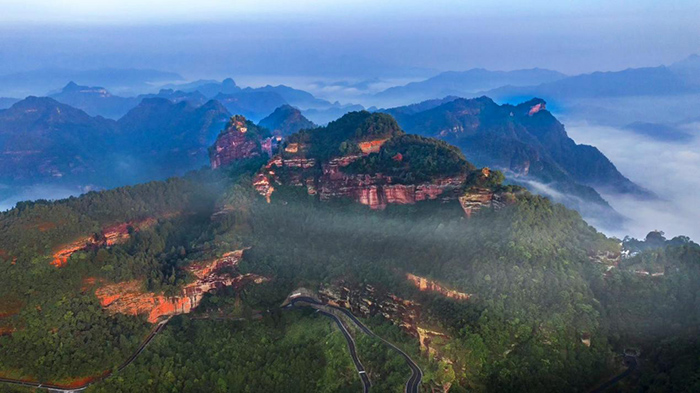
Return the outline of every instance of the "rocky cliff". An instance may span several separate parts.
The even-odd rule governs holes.
[[[263,151],[262,147],[264,139],[262,129],[260,129],[251,122],[246,120],[244,116],[236,115],[231,118],[225,130],[220,133],[214,144],[210,149],[210,162],[213,169],[228,165],[234,162],[242,159],[254,157],[262,155]]]
[[[166,296],[161,293],[148,292],[143,290],[143,282],[139,280],[111,284],[98,288],[95,292],[102,306],[109,312],[133,315],[146,315],[148,322],[155,323],[163,317],[188,313],[198,306],[205,293],[227,286],[233,286],[239,288],[249,283],[260,283],[266,281],[266,278],[252,274],[229,274],[224,268],[235,268],[242,257],[242,249],[224,254],[221,258],[211,261],[193,264],[186,269],[195,276],[195,281],[183,287],[180,294],[176,296]]]
[[[141,220],[115,224],[106,227],[99,233],[80,238],[68,244],[62,245],[55,249],[52,255],[53,258],[51,264],[56,267],[60,267],[64,266],[73,254],[78,251],[108,246],[125,242],[130,238],[129,228],[136,231],[145,229],[157,223],[157,219],[153,218],[146,218]]]
[[[370,285],[360,286],[353,286],[340,282],[332,285],[322,285],[317,294],[321,300],[333,305],[351,310],[355,315],[366,318],[377,315],[381,315],[388,320],[402,328],[406,332],[419,340],[421,351],[437,360],[443,360],[450,364],[455,362],[444,356],[442,349],[443,345],[449,342],[449,336],[435,328],[431,327],[421,319],[421,305],[417,302],[401,298],[393,294],[378,289]]]
[[[457,300],[469,300],[472,295],[447,288],[434,280],[427,279],[427,278],[408,273],[407,272],[406,278],[421,291],[434,292],[439,293],[449,298]]]
[[[359,112],[349,114],[325,127],[314,130],[305,130],[289,137],[284,147],[258,173],[254,179],[254,185],[258,192],[269,200],[277,186],[306,187],[308,195],[316,195],[322,202],[340,198],[346,198],[374,209],[383,209],[390,204],[412,204],[426,200],[457,201],[468,186],[468,178],[476,178],[471,174],[480,173],[455,148],[437,140],[404,134],[390,116]]]

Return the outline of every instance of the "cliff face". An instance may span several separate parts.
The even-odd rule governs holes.
[[[325,127],[309,130],[304,130],[289,136],[284,145],[254,177],[253,184],[256,190],[270,202],[275,190],[281,186],[305,187],[308,194],[322,201],[344,198],[374,209],[384,209],[390,204],[413,204],[426,200],[453,201],[460,199],[467,215],[486,206],[497,208],[502,207],[502,193],[494,194],[494,189],[507,189],[500,186],[504,175],[485,168],[479,170],[465,159],[458,149],[442,141],[404,133],[390,116],[365,112],[352,112]]]
[[[133,315],[147,315],[148,322],[155,323],[163,317],[187,313],[198,306],[204,294],[213,290],[227,286],[233,286],[239,288],[249,283],[260,283],[266,281],[266,278],[252,274],[239,275],[230,275],[220,271],[226,267],[235,268],[242,257],[242,249],[225,254],[220,258],[212,261],[190,265],[187,269],[197,278],[194,282],[183,287],[179,295],[170,297],[152,292],[146,292],[142,290],[143,282],[139,280],[130,281],[107,285],[97,289],[95,293],[103,307],[109,312]]]
[[[492,209],[497,210],[502,208],[511,203],[514,203],[515,198],[514,194],[501,192],[495,192],[492,190],[487,188],[473,187],[465,192],[459,197],[459,201],[467,217],[471,217],[476,212],[483,209]]]
[[[472,295],[467,293],[459,292],[454,290],[448,289],[442,285],[435,281],[419,276],[407,273],[406,278],[421,291],[434,292],[439,293],[449,298],[457,300],[469,300]]]
[[[466,179],[466,174],[448,177],[437,177],[428,181],[411,184],[398,184],[392,176],[381,173],[348,173],[344,171],[347,166],[367,155],[378,152],[387,139],[364,141],[357,144],[360,154],[346,155],[332,158],[320,164],[322,173],[317,176],[309,170],[317,166],[318,162],[315,158],[296,157],[284,158],[280,155],[274,156],[254,179],[254,186],[259,193],[269,199],[273,192],[275,183],[294,186],[305,186],[309,195],[318,195],[322,202],[337,198],[347,198],[375,209],[383,209],[389,204],[411,204],[426,200],[456,200],[459,196],[459,191]],[[294,143],[286,147],[285,152],[291,154],[298,153],[305,148]],[[284,176],[280,176],[279,172],[284,172]]]
[[[58,247],[54,252],[51,264],[56,267],[61,267],[65,265],[72,254],[78,251],[95,248],[103,247],[126,242],[130,238],[129,227],[137,231],[148,228],[158,222],[156,218],[147,218],[142,220],[116,224],[104,228],[100,234],[96,234],[92,236],[87,236],[76,240],[68,244]]]
[[[323,174],[318,180],[316,186],[321,200],[326,201],[335,198],[345,197],[368,206],[373,209],[383,209],[389,204],[413,204],[420,201],[437,199],[448,200],[457,199],[458,191],[465,181],[466,176],[460,176],[436,178],[429,182],[423,182],[415,184],[395,184],[394,179],[381,173],[365,174],[351,174],[343,173],[343,169],[361,156],[345,156],[330,160],[322,165]],[[366,142],[365,148],[360,144],[360,149],[367,154],[377,152],[385,140]]]
[[[343,283],[337,285],[325,285],[320,288],[318,294],[321,300],[333,305],[349,309],[356,315],[364,317],[371,317],[379,314],[419,340],[421,350],[424,354],[429,355],[438,360],[443,360],[452,365],[453,361],[442,354],[442,346],[449,340],[449,336],[444,333],[430,328],[421,323],[421,307],[419,303],[396,296],[379,290],[370,285],[359,287],[348,286]]]
[[[228,165],[231,163],[241,159],[254,157],[262,155],[262,139],[259,134],[253,132],[253,130],[249,133],[252,123],[246,121],[243,116],[233,116],[226,129],[217,138],[216,142],[210,149],[210,161],[213,169]]]
[[[340,283],[337,285],[324,285],[319,290],[319,296],[321,300],[340,307],[347,308],[357,315],[364,317],[368,317],[380,314],[401,327],[411,335],[418,337],[417,325],[420,317],[420,304],[409,300],[402,299],[392,294],[380,292],[370,285],[366,285],[363,287],[353,287]]]

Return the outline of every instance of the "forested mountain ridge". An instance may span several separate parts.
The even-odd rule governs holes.
[[[207,149],[230,116],[224,107],[214,100],[197,107],[185,101],[176,103],[163,98],[147,98],[117,121],[91,116],[81,110],[48,98],[29,97],[0,112],[0,162],[5,170],[0,173],[0,181],[11,187],[38,184],[74,185],[104,187],[110,187],[162,178],[200,167],[207,164]]]
[[[318,127],[314,123],[309,120],[296,108],[290,105],[284,105],[279,107],[267,117],[262,120],[257,124],[268,129],[275,135],[287,137],[287,136],[303,129],[309,129]]]
[[[2,151],[0,158],[0,165],[3,169],[0,176],[3,182],[31,182],[43,178],[60,178],[64,176],[79,176],[89,178],[102,168],[97,162],[116,135],[116,122],[99,117],[91,117],[82,111],[48,98],[29,97],[0,112],[0,144]]]
[[[700,247],[682,237],[668,243],[651,234],[647,248],[626,238],[625,245],[644,252],[623,258],[619,240],[607,238],[581,219],[580,214],[519,188],[500,184],[503,178],[498,172],[476,168],[468,154],[442,141],[405,133],[389,114],[353,112],[324,127],[295,133],[268,160],[258,143],[269,135],[242,117],[233,117],[228,128],[255,142],[256,155],[244,155],[214,169],[203,169],[181,178],[92,193],[62,201],[26,203],[0,215],[0,376],[70,384],[95,378],[130,356],[154,322],[178,314],[135,362],[115,376],[88,388],[93,392],[210,391],[214,390],[293,391],[299,386],[326,391],[357,391],[357,377],[339,333],[313,313],[278,308],[291,292],[302,286],[351,309],[380,335],[402,347],[423,368],[423,389],[489,392],[585,391],[619,371],[617,354],[630,345],[650,347],[668,333],[681,344],[700,319],[694,294],[700,286]],[[405,372],[385,350],[357,335],[358,351],[376,390],[404,391]],[[400,198],[379,208],[350,193],[322,197],[325,181],[364,179],[366,190],[401,189],[417,195],[422,184],[425,200]],[[661,386],[666,365],[650,359],[653,379],[630,379],[645,386]],[[454,197],[428,191],[446,178],[457,179]],[[677,324],[669,333],[658,330],[650,319],[662,317]],[[269,176],[270,169],[272,194],[260,194],[260,175]],[[195,303],[172,304],[165,299],[180,299],[193,287]],[[64,264],[53,264],[54,254],[69,245]],[[655,356],[667,356],[679,347],[659,348]],[[379,174],[392,178],[391,183],[373,184]],[[464,203],[483,204],[468,213]],[[93,239],[76,247],[77,239]],[[652,277],[661,268],[666,275]]]
[[[465,71],[452,71],[444,72],[423,81],[413,82],[403,86],[392,87],[378,93],[373,97],[384,103],[388,102],[397,105],[403,105],[413,102],[444,97],[449,95],[460,96],[471,96],[479,92],[505,86],[523,86],[536,85],[542,83],[553,82],[566,78],[564,74],[551,70],[535,68],[522,70],[506,71],[493,71],[482,69],[473,69]]]
[[[387,109],[387,113],[394,115],[401,126],[409,132],[442,139],[459,147],[475,164],[504,170],[511,181],[543,189],[544,194],[555,198],[557,193],[572,196],[559,201],[589,217],[609,216],[607,225],[618,226],[621,218],[596,191],[627,194],[644,198],[652,197],[650,192],[641,188],[622,175],[608,159],[594,147],[576,144],[566,133],[564,126],[546,109],[546,103],[538,98],[516,105],[498,105],[486,96],[473,99],[456,98],[448,100],[427,102],[422,105]],[[545,188],[552,188],[555,192],[547,193]]]

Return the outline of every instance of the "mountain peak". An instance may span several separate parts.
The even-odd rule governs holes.
[[[28,113],[32,112],[41,113],[55,110],[59,113],[80,113],[87,116],[82,110],[63,104],[50,97],[43,97],[30,96],[16,103],[6,111],[22,111]]]
[[[62,92],[66,92],[73,91],[80,89],[81,87],[73,81],[70,81],[62,90]]]
[[[238,86],[232,78],[227,78],[222,81],[221,86],[223,90],[235,88]]]
[[[288,104],[284,104],[277,108],[276,108],[274,112],[259,122],[259,125],[268,129],[276,135],[284,136],[292,134],[302,129],[310,129],[318,127],[315,124],[302,115],[300,110]]]

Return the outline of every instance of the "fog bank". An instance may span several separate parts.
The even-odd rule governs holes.
[[[633,198],[616,195],[602,195],[617,211],[630,218],[624,230],[609,234],[619,236],[630,235],[641,239],[651,230],[663,230],[669,237],[686,234],[696,241],[700,240],[700,205],[697,200],[700,189],[700,123],[686,125],[685,129],[696,137],[691,142],[682,144],[663,142],[631,133],[618,128],[603,126],[594,126],[586,123],[571,120],[565,121],[569,135],[578,142],[595,146],[611,159],[621,172],[634,182],[655,192],[662,199],[654,201],[640,201]]]

